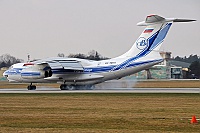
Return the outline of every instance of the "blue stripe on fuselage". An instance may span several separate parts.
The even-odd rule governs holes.
[[[5,74],[10,75],[14,75],[21,74],[21,70],[24,68],[14,68],[12,69],[7,70],[6,69]]]
[[[41,75],[40,72],[23,72],[22,71],[21,76],[40,76]]]
[[[138,62],[133,62],[126,66],[127,67],[123,69],[126,69],[132,67],[143,65],[147,65],[145,64],[156,62],[154,63],[163,61],[163,59],[156,59],[158,60],[153,60]],[[93,67],[95,68],[84,68],[86,69],[90,69],[90,71],[84,71],[85,73],[89,73],[89,72],[93,73],[108,72],[111,70],[113,70],[111,69],[115,67],[116,66],[112,66],[111,68],[106,70],[104,69],[100,69],[100,67],[98,68]]]

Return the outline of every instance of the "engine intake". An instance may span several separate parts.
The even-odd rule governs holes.
[[[50,77],[52,76],[52,72],[51,69],[48,64],[36,65],[38,64],[31,66],[29,66],[29,67],[22,70],[21,73],[21,77],[27,79],[37,79]]]
[[[45,79],[47,77],[51,77],[52,75],[52,71],[50,69],[49,71],[45,71]]]

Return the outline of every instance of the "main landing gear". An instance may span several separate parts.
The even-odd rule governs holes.
[[[36,90],[36,86],[34,85],[32,85],[32,83],[26,88],[29,90]]]
[[[92,85],[71,85],[61,84],[60,87],[61,90],[89,90],[94,89],[94,86]]]
[[[75,89],[75,86],[71,85],[61,84],[60,87],[61,90],[71,90]]]

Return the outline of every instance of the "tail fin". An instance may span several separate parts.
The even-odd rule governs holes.
[[[146,27],[142,33],[133,45],[129,51],[119,57],[132,57],[144,55],[146,56],[148,54],[152,52],[150,51],[158,51],[168,32],[173,22],[187,22],[194,21],[196,20],[183,19],[165,18],[162,17],[157,15],[150,15],[146,17],[146,20],[137,24],[139,26],[146,26]]]

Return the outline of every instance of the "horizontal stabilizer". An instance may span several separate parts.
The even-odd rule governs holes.
[[[145,26],[157,24],[168,22],[190,22],[195,21],[197,20],[189,19],[183,19],[169,18],[165,18],[158,15],[150,15],[146,17],[145,21],[143,21],[136,24],[139,26]]]
[[[195,21],[197,20],[187,19],[174,19],[173,22],[190,22]]]

